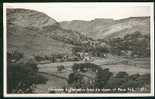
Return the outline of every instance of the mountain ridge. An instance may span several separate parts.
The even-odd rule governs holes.
[[[122,34],[124,37],[124,35],[133,33],[137,31],[141,32],[143,34],[149,34],[150,30],[150,17],[148,16],[145,16],[141,17],[130,17],[122,19],[116,20],[112,19],[98,18],[94,19],[94,20],[86,21],[80,20],[78,23],[78,20],[74,21],[75,20],[71,21],[63,22],[60,23],[62,28],[74,30],[80,32],[81,32],[89,37],[93,38],[94,39],[107,39],[108,37],[112,37],[113,33],[116,37],[116,35],[115,33],[117,33],[120,35],[117,35],[118,37],[122,37]],[[119,32],[124,31],[126,30],[126,32],[124,34]],[[82,22],[83,22],[83,24],[79,23]],[[96,19],[97,19],[99,20],[96,21]],[[137,28],[139,29],[134,29]],[[131,31],[133,32],[128,32]],[[92,23],[93,22],[95,23]]]

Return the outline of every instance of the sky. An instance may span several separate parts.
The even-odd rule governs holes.
[[[79,20],[92,20],[96,18],[107,18],[120,19],[130,17],[147,16],[151,16],[151,10],[152,4],[148,3],[5,3],[4,6],[4,8],[19,8],[30,9],[45,13],[46,14],[54,19],[58,21],[62,21]]]

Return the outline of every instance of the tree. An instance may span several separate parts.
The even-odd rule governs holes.
[[[107,68],[103,70],[102,69],[98,71],[96,77],[96,81],[95,86],[98,88],[104,88],[104,87],[107,83],[107,82],[110,78],[111,76],[112,78],[113,73],[108,70],[110,69]]]
[[[80,88],[82,85],[82,81],[83,77],[80,73],[74,72],[70,74],[68,79],[68,83],[74,87],[76,88]]]
[[[57,66],[57,71],[61,71],[60,72],[65,69],[64,65],[59,65],[61,66]]]
[[[139,88],[144,87],[144,85],[148,84],[149,86],[150,82],[150,75],[148,74],[141,75],[137,74],[132,74],[134,75],[129,76],[129,80],[121,85],[121,87],[126,88]]]
[[[115,76],[111,77],[107,82],[105,86],[105,88],[121,88],[121,85],[128,81],[128,74],[125,72],[118,72]]]

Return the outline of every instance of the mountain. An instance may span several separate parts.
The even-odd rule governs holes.
[[[149,34],[150,32],[150,17],[131,17],[127,18],[118,20],[109,19],[99,18],[89,21],[78,20],[68,21],[64,21],[60,23],[62,28],[67,29],[69,29],[75,31],[81,32],[81,33],[86,35],[94,39],[107,39],[117,37],[122,37],[126,35],[127,34],[131,34],[137,32],[137,31],[143,34]]]
[[[100,26],[104,27],[108,25],[114,21],[113,19],[98,19],[100,18],[89,21],[78,20],[66,21],[60,22],[61,27],[63,27],[63,28],[72,30],[77,31],[88,36],[91,36],[88,34],[95,32],[93,33],[97,32],[98,26]]]
[[[7,9],[7,51],[10,52],[17,50],[18,51],[25,54],[26,55],[44,55],[57,54],[62,53],[71,54],[72,47],[77,45],[81,43],[85,38],[84,36],[77,32],[61,28],[60,24],[57,21],[43,13],[34,10],[24,9]]]
[[[149,34],[150,30],[150,17],[132,17],[119,20],[108,19],[102,18],[97,18],[93,20],[89,21],[78,20],[59,22],[45,14],[44,13],[33,10],[25,9],[7,9],[7,52],[11,52],[16,50],[25,54],[26,55],[33,55],[37,54],[46,55],[63,53],[70,54],[72,53],[72,47],[77,46],[81,46],[80,45],[92,40],[88,38],[99,39],[107,39],[115,37],[121,37],[126,35],[127,34],[136,33],[134,32],[138,31],[143,34]]]

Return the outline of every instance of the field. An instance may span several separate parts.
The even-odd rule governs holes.
[[[48,93],[50,89],[57,88],[64,88],[62,87],[67,86],[67,83],[68,75],[73,72],[72,69],[72,65],[75,63],[84,63],[84,61],[76,61],[72,62],[61,62],[57,63],[43,64],[38,65],[39,69],[39,73],[49,80],[45,83],[47,84],[40,84],[36,85],[35,90],[34,88],[34,93]],[[146,74],[150,73],[150,59],[148,58],[139,58],[131,59],[120,57],[112,57],[110,58],[92,58],[94,59],[90,62],[101,66],[103,69],[108,68],[109,68],[110,71],[113,72],[114,75],[119,72],[121,71],[125,71],[126,72],[130,75],[133,74],[138,74],[136,73],[142,74]],[[62,71],[57,71],[57,66],[59,66],[62,65],[66,68]],[[93,74],[91,73],[89,73],[86,75],[93,76]]]

